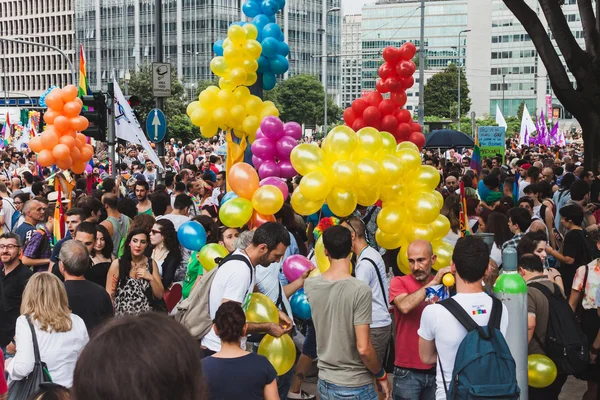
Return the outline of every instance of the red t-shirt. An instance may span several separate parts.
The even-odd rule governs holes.
[[[422,363],[419,355],[419,337],[417,333],[420,323],[422,313],[427,304],[424,301],[411,312],[407,314],[403,314],[394,306],[394,311],[396,324],[395,329],[396,338],[395,349],[395,365],[399,367],[427,370],[432,368],[434,364],[426,364]],[[399,276],[393,278],[390,283],[389,296],[392,304],[395,297],[402,294],[411,294],[422,288],[422,283],[417,281],[412,274],[411,275]],[[428,281],[432,280],[434,276],[431,276]]]
[[[4,374],[4,357],[2,352],[0,352],[0,395],[3,395],[8,393],[8,388],[6,380]]]

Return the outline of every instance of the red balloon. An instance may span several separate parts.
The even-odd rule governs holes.
[[[401,89],[401,91],[391,93],[390,96],[391,101],[393,101],[396,106],[397,107],[401,107],[405,105],[407,101],[407,96],[405,91]]]
[[[357,117],[355,113],[351,107],[350,107],[345,110],[344,109],[343,118],[345,122],[348,126],[352,126],[353,122],[355,121]]]
[[[412,121],[411,126],[411,131],[414,132],[422,132],[422,128],[421,125],[414,121]]]
[[[385,83],[388,88],[389,88],[390,92],[397,92],[401,90],[402,90],[402,83],[400,79],[396,77],[391,77],[386,79]]]
[[[425,144],[425,136],[420,132],[412,132],[409,137],[408,140],[414,143],[421,150]]]
[[[406,78],[413,75],[416,69],[416,66],[412,61],[408,60],[403,60],[398,64],[396,65],[395,70],[396,73],[399,77]]]
[[[355,115],[359,116],[363,114],[364,111],[369,105],[366,100],[362,98],[359,98],[354,100],[351,107],[355,114]]]
[[[411,134],[411,127],[409,124],[405,123],[400,123],[397,127],[396,131],[396,135],[394,135],[399,142],[405,140],[407,140]]]
[[[351,128],[355,131],[357,131],[367,126],[363,119],[363,118],[358,117],[354,122]]]
[[[412,121],[412,115],[409,110],[404,109],[400,109],[396,114],[396,118],[397,118],[399,123],[408,123]]]
[[[370,106],[375,106],[376,108],[379,104],[383,99],[383,98],[380,92],[375,91],[370,93],[369,94],[365,99]]]
[[[389,46],[384,49],[382,54],[385,61],[394,64],[401,60],[401,54],[398,49],[391,46]]]
[[[363,114],[364,123],[368,126],[376,127],[374,126],[380,124],[381,117],[381,113],[379,109],[375,106],[370,106],[365,109],[365,110]]]
[[[397,109],[397,105],[393,100],[389,99],[385,99],[384,98],[378,106],[378,107],[382,115],[384,116],[393,114],[396,109]],[[393,96],[396,93],[392,93]]]
[[[378,79],[376,82],[376,91],[380,92],[381,93],[387,93],[389,92],[389,88],[387,88],[383,79]]]
[[[417,50],[415,45],[411,42],[406,42],[401,46],[401,50],[402,50],[406,59],[412,59],[415,55]]]
[[[397,118],[393,115],[386,115],[382,118],[380,126],[382,131],[391,132],[395,132],[397,128],[398,124],[398,122]]]
[[[404,89],[406,89],[410,88],[414,85],[415,81],[413,76],[409,76],[411,77],[403,78],[402,81],[402,85]]]
[[[385,62],[379,67],[378,72],[379,76],[384,80],[394,75],[395,72],[394,69],[390,63]]]

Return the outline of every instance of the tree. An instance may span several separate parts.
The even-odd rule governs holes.
[[[522,100],[518,108],[517,115],[518,120],[521,121],[523,116],[524,108],[526,104],[524,100]]]
[[[455,64],[450,64],[445,70],[432,76],[425,85],[424,90],[425,116],[438,116],[444,118],[456,118],[458,100],[457,96],[458,90],[458,70]],[[469,90],[464,71],[465,70],[461,69],[461,115],[467,114],[471,107],[471,101],[469,97]]]
[[[313,127],[318,122],[323,110],[324,89],[320,81],[314,76],[306,74],[300,74],[289,78],[281,82],[276,90],[276,101],[275,103],[279,105],[280,117],[283,121],[294,121],[300,124],[312,125]]]
[[[582,49],[575,38],[561,7],[565,0],[538,0],[538,2],[566,65],[563,65],[562,61],[537,13],[523,0],[502,0],[520,22],[529,35],[547,71],[554,94],[562,104],[578,121],[582,127],[584,144],[584,165],[586,169],[595,170],[600,158],[600,1],[595,1],[596,15],[591,0],[577,0],[583,33],[585,49]],[[575,78],[576,88],[571,82],[567,73],[567,68]]]
[[[168,128],[169,136],[187,143],[200,136],[200,129],[192,124],[190,118],[185,114],[181,114],[170,117],[168,124]]]
[[[327,108],[328,114],[327,118],[328,126],[328,130],[329,130],[338,123],[341,119],[343,111],[333,100],[331,96],[328,96],[328,110]],[[323,102],[322,100],[318,107],[318,117],[316,121],[318,125],[323,125],[324,121],[324,113]]]
[[[198,82],[195,94],[196,99],[197,99],[201,92],[210,86],[218,86],[218,81],[204,80]]]

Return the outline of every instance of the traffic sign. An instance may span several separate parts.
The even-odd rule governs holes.
[[[153,97],[171,97],[171,63],[152,63],[153,73]]]
[[[163,112],[159,109],[155,109],[157,108],[151,110],[147,117],[146,124],[146,131],[148,136],[150,140],[156,143],[161,142],[164,138],[166,134],[167,124],[165,116]]]

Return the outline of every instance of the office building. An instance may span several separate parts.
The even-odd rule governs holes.
[[[353,100],[361,96],[361,68],[362,60],[361,15],[347,15],[343,17],[341,43],[342,54],[340,54],[342,73],[341,77],[342,81],[341,90],[341,107],[345,109],[350,106]]]

